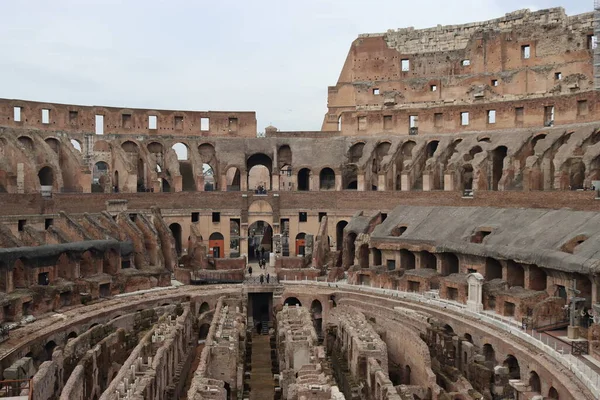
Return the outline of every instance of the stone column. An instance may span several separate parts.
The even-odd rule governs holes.
[[[315,178],[314,174],[311,169],[311,171],[309,173],[309,191],[312,191],[319,190],[319,186],[317,181],[317,183],[314,182]],[[317,176],[318,178],[318,175]]]
[[[220,187],[220,191],[227,191],[227,177],[226,172],[225,174],[221,174],[219,177],[220,182],[219,187]]]
[[[240,237],[239,241],[240,251],[240,257],[248,257],[247,251],[248,249],[248,224],[247,222],[245,223],[241,223],[240,226]]]

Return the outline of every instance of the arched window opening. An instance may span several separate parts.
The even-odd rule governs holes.
[[[486,258],[485,271],[485,279],[488,281],[495,279],[502,279],[502,266],[498,260],[489,257]]]
[[[210,235],[209,240],[209,248],[212,249],[212,256],[215,258],[224,258],[224,236],[219,232],[215,232]]]
[[[107,163],[102,161],[99,161],[94,164],[92,176],[92,192],[106,192],[106,187],[109,182],[109,167]]]
[[[352,163],[358,163],[363,154],[363,150],[366,143],[360,142],[357,143],[351,146],[348,153],[349,162]]]
[[[298,190],[301,191],[308,191],[310,188],[310,176],[311,172],[310,169],[306,168],[302,168],[298,173]]]
[[[284,301],[284,305],[293,306],[299,305],[297,306],[302,306],[300,300],[295,297],[289,297]]]
[[[432,158],[436,151],[439,145],[439,141],[435,140],[428,143],[426,149],[426,159]]]
[[[340,252],[343,248],[343,231],[346,226],[347,226],[348,222],[343,220],[339,221],[336,225],[336,249]]]
[[[412,157],[412,153],[413,149],[416,145],[416,143],[415,142],[411,140],[404,143],[401,148],[401,152],[405,159],[411,159]]]
[[[371,250],[373,261],[373,266],[378,266],[382,265],[382,251],[376,248],[371,248]]]
[[[179,161],[188,161],[189,159],[189,150],[187,145],[183,143],[180,142],[173,144],[172,148],[175,152]]]
[[[204,183],[204,191],[212,191],[216,190],[216,181],[214,171],[212,167],[209,164],[203,163],[202,169],[203,173]]]
[[[554,400],[559,400],[559,395],[557,391],[554,387],[550,387],[548,394],[548,398]]]
[[[273,249],[273,230],[270,224],[264,221],[256,221],[249,226],[248,231],[249,238],[248,239],[248,252],[249,260],[254,260],[265,259],[266,262],[269,262],[269,255]]]
[[[409,270],[415,269],[415,256],[412,252],[405,249],[401,249],[400,252],[400,266],[402,269]]]
[[[529,375],[529,378],[528,383],[532,392],[541,393],[541,382],[539,376],[535,371],[531,371]]]
[[[43,167],[38,173],[38,175],[39,181],[41,186],[52,187],[54,181],[53,172],[51,168],[46,166],[47,167]]]
[[[427,251],[421,251],[420,257],[421,259],[421,268],[424,268],[436,270],[437,268],[437,259],[435,255]]]
[[[459,273],[459,259],[455,254],[451,253],[442,253],[442,276],[446,276]]]
[[[207,302],[203,302],[200,307],[199,310],[199,314],[202,314],[209,311],[210,310],[210,306]]]
[[[513,355],[508,355],[508,357],[504,360],[503,365],[504,367],[508,368],[509,372],[509,379],[519,379],[521,378],[520,373],[520,369],[518,361]]]
[[[257,190],[271,190],[271,172],[273,169],[273,163],[271,158],[265,154],[261,153],[256,153],[248,158],[246,164],[247,177],[248,190],[256,191]]]
[[[53,138],[49,138],[45,139],[45,141],[48,145],[55,153],[59,154],[60,150],[60,143],[57,139]]]
[[[323,168],[320,173],[320,190],[331,190],[335,189],[335,175],[334,171],[330,168]]]

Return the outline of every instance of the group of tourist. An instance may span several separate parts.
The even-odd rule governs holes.
[[[258,185],[255,191],[255,194],[261,194],[265,195],[267,194],[267,190],[265,186],[263,185]]]

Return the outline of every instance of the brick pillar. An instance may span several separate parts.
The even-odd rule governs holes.
[[[280,189],[280,175],[277,173],[273,173],[272,175],[271,182],[272,180],[271,186],[271,190],[274,191],[279,191]]]
[[[240,187],[241,191],[247,191],[248,189],[248,172],[246,171],[240,171]]]
[[[424,173],[422,179],[422,190],[425,191],[431,191],[432,189],[433,178],[431,173]]]
[[[401,176],[401,190],[404,191],[410,191],[410,188],[411,186],[409,182],[409,175],[406,173],[402,173]]]
[[[453,175],[451,174],[446,173],[445,175],[444,173],[444,190],[447,191],[452,191],[456,190],[454,186],[454,184]]]
[[[365,177],[364,173],[357,175],[357,190],[360,191],[365,191]]]
[[[335,175],[335,189],[336,191],[340,191],[344,189],[342,186],[342,177],[341,173],[339,173]]]
[[[219,175],[219,185],[220,191],[227,191],[227,177],[226,173]]]
[[[309,173],[309,191],[318,191],[319,189],[319,181],[318,183],[319,174],[315,175],[312,170]]]

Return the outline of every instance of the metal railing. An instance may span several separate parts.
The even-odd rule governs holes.
[[[4,380],[0,381],[0,398],[7,398],[22,399],[26,398],[32,400],[33,398],[33,394],[32,379],[24,379],[22,380]]]

